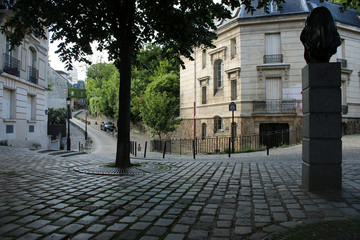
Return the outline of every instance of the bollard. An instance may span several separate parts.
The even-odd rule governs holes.
[[[144,156],[144,158],[146,158],[147,144],[147,140],[145,143]]]
[[[193,159],[195,159],[195,140],[193,140]]]
[[[231,137],[229,137],[229,143],[228,154],[229,159],[231,155]]]
[[[81,150],[81,143],[79,141],[79,153]]]
[[[270,136],[271,135],[267,134],[267,148],[266,146],[267,150],[267,155],[269,155],[270,143]]]
[[[163,155],[163,160],[165,158],[166,148],[166,140],[164,144]]]
[[[134,142],[135,154],[135,158],[137,155],[137,147],[136,149],[137,142]]]

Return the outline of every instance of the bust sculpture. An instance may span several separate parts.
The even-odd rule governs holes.
[[[325,7],[316,7],[310,14],[307,18],[304,28],[300,36],[300,39],[303,44],[305,49],[304,56],[307,63],[328,63],[332,55],[336,53],[337,47],[341,45],[341,41],[335,23],[331,14],[329,10]]]

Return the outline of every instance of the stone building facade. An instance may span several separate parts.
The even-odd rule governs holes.
[[[0,141],[7,141],[8,145],[16,146],[33,147],[33,146],[45,148],[49,147],[49,139],[47,135],[47,117],[46,113],[47,107],[47,92],[48,82],[47,78],[48,60],[48,51],[49,45],[47,40],[39,38],[33,35],[29,35],[23,40],[22,44],[14,49],[10,49],[10,45],[6,33],[0,35]],[[11,12],[5,9],[0,9],[0,23],[3,23],[10,16]]]
[[[263,132],[282,130],[290,130],[290,140],[296,131],[301,131],[302,123],[302,69],[306,64],[303,56],[304,50],[299,38],[307,17],[313,8],[324,5],[331,11],[338,27],[338,31],[343,42],[339,48],[337,54],[332,57],[331,62],[342,61],[342,89],[343,121],[345,125],[350,121],[359,121],[360,117],[360,25],[359,12],[350,9],[341,15],[338,5],[326,2],[299,0],[288,0],[282,6],[284,10],[280,11],[275,4],[271,6],[268,14],[258,9],[253,15],[246,12],[243,6],[233,11],[233,18],[218,22],[217,37],[214,41],[215,49],[206,49],[199,47],[194,49],[194,61],[183,59],[186,68],[180,71],[180,116],[183,120],[178,132],[179,136],[183,138],[222,136],[231,136],[232,113],[229,109],[229,103],[234,102],[237,108],[234,114],[235,123],[234,127],[236,136],[256,134]]]

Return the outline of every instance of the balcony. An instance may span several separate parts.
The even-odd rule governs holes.
[[[341,64],[341,68],[347,68],[347,60],[343,59],[337,58],[337,62],[340,62]]]
[[[253,103],[253,113],[262,114],[296,114],[297,112],[297,101],[295,100],[254,100]]]
[[[35,84],[38,84],[38,71],[37,69],[30,66],[29,67],[29,81]]]
[[[10,55],[6,53],[4,53],[4,64],[3,71],[12,75],[19,77],[20,75],[20,61]]]
[[[270,55],[264,55],[264,62],[265,64],[274,63],[282,63],[283,61],[283,54],[274,54]]]

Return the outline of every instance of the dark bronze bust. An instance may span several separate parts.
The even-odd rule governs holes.
[[[328,63],[332,55],[336,53],[337,47],[341,45],[341,41],[334,21],[332,16],[329,10],[325,7],[316,7],[310,14],[307,18],[304,29],[301,34],[300,39],[304,46],[305,50],[304,57],[307,63]]]

